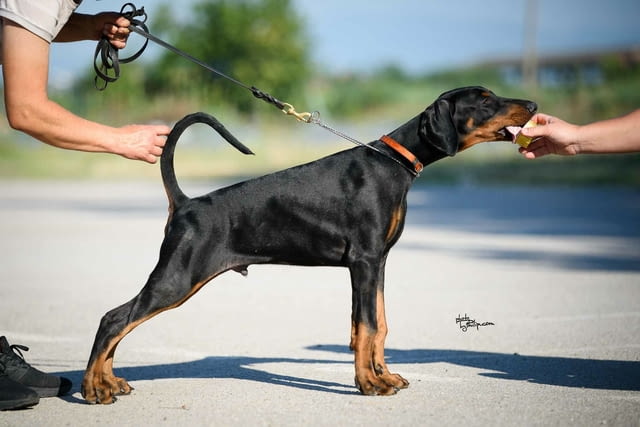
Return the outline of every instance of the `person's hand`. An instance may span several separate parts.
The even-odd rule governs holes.
[[[155,163],[162,153],[166,141],[166,137],[169,133],[171,129],[163,125],[128,125],[119,129],[122,135],[119,145],[118,153],[128,159],[145,161],[149,163]]]
[[[567,155],[575,155],[579,153],[578,134],[579,126],[567,122],[552,116],[540,113],[533,116],[531,120],[537,124],[537,126],[522,129],[522,134],[533,139],[528,147],[519,149],[520,153],[529,159],[539,158],[548,154]]]
[[[130,33],[129,27],[130,21],[116,12],[102,12],[93,16],[94,28],[98,39],[105,35],[110,42],[116,49],[123,49],[125,46]]]

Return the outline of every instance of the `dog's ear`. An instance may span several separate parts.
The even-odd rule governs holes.
[[[428,107],[422,114],[420,121],[420,126],[418,131],[420,139],[424,142],[436,148],[448,156],[454,156],[458,150],[459,140],[458,133],[454,124],[449,101],[441,98]]]

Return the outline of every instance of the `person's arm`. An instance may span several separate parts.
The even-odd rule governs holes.
[[[565,155],[619,153],[640,152],[640,109],[621,117],[591,123],[582,126],[571,124],[555,117],[544,114],[537,114],[532,118],[539,126],[528,128],[524,128],[521,132],[527,136],[535,139],[527,148],[521,148],[520,152],[527,158],[533,159],[549,154]]]
[[[127,158],[141,160],[154,163],[162,151],[169,128],[161,125],[133,125],[117,128],[102,125],[76,116],[48,98],[47,92],[49,43],[18,25],[5,19],[2,28],[2,49],[5,105],[8,120],[11,127],[24,132],[46,143],[60,148],[93,152],[104,152],[118,154]]]
[[[125,47],[126,41],[129,34],[129,28],[130,22],[118,13],[114,12],[105,12],[93,15],[73,13],[67,22],[53,41],[58,42],[69,42],[85,40],[99,40],[103,35],[107,35],[114,47],[121,49]]]

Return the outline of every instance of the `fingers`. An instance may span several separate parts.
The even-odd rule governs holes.
[[[535,154],[527,149],[521,147],[520,149],[519,147],[519,151],[523,156],[524,157],[528,159],[533,159],[535,158]]]
[[[520,148],[519,151],[525,158],[530,159],[535,159],[547,155],[551,153],[551,151],[545,141],[541,140],[532,142],[527,148]]]
[[[128,28],[131,24],[131,22],[126,18],[124,16],[118,15],[114,22],[114,24],[120,27],[123,27]]]
[[[522,134],[530,138],[536,138],[546,136],[548,135],[550,130],[547,126],[547,123],[533,127],[525,128],[524,127],[521,131]]]
[[[169,127],[161,125],[156,126],[149,126],[148,129],[151,133],[150,143],[147,146],[147,153],[144,155],[142,160],[152,164],[156,163],[158,158],[161,156],[166,142],[166,135],[168,135],[170,131]]]
[[[171,128],[167,126],[163,125],[152,125],[150,126],[154,132],[156,132],[157,135],[168,136],[171,131]]]
[[[530,120],[538,125],[545,125],[552,122],[555,118],[552,116],[547,114],[541,113],[536,113]]]
[[[553,131],[553,127],[558,123],[564,123],[560,120],[553,116],[542,113],[537,113],[530,119],[538,126],[528,127],[524,127],[521,132],[524,135],[531,138],[536,138],[547,137],[551,135]]]
[[[131,22],[125,18],[119,15],[116,19],[111,22],[106,22],[103,24],[102,33],[109,40],[112,45],[118,49],[123,49],[126,45],[126,43],[130,34],[129,26]]]
[[[157,159],[162,155],[163,150],[166,143],[167,136],[171,130],[168,126],[160,125],[153,125],[150,130],[155,134],[152,146],[150,150],[150,153],[154,158],[152,163],[155,163]]]
[[[521,130],[522,134],[532,139],[532,141],[526,148],[522,147],[518,150],[526,159],[535,159],[551,153],[545,137],[549,135],[550,129],[546,126],[554,121],[555,117],[542,113],[537,113],[529,120],[535,123],[538,126],[530,127],[526,127]]]
[[[162,155],[163,149],[166,143],[166,137],[170,132],[170,128],[163,125],[128,125],[120,129],[121,137],[118,151],[117,152],[126,158],[134,160],[140,160],[152,164],[156,163],[158,158]]]

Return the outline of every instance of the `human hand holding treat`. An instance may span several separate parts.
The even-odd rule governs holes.
[[[550,154],[570,156],[581,154],[607,154],[640,152],[640,108],[628,114],[615,118],[593,122],[583,125],[575,125],[553,116],[540,113],[534,115],[530,121],[534,123],[534,126],[524,126],[520,131],[515,128],[514,143],[519,135],[532,139],[528,145],[520,147],[519,151],[525,158],[534,159]]]

